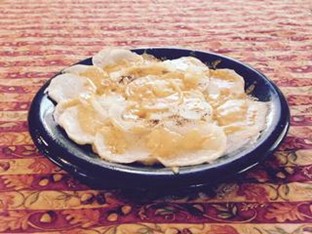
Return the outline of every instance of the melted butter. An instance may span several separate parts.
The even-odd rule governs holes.
[[[129,142],[125,139],[127,139],[125,134],[123,131],[116,127],[112,125],[110,126],[104,127],[100,130],[101,132],[104,136],[105,145],[110,149],[112,153],[116,154],[120,154],[125,153],[129,146]]]
[[[151,77],[149,76],[139,79],[135,80],[129,84],[125,86],[125,94],[128,99],[138,102],[138,101],[144,99],[153,97],[153,94],[151,90],[150,91],[150,87],[155,79],[155,77]]]
[[[108,79],[108,75],[104,71],[97,67],[93,66],[92,66],[85,71],[80,74],[82,76],[88,77],[93,83],[96,87],[97,89],[97,93],[100,95],[104,93],[105,93],[106,88],[104,84],[103,85],[103,80]]]
[[[194,151],[199,150],[204,148],[204,143],[207,139],[207,137],[202,134],[197,130],[199,129],[194,129],[184,134],[179,141],[178,147],[182,148],[183,150]]]
[[[124,86],[123,86],[117,82],[109,79],[107,79],[102,81],[102,96],[103,94],[116,93],[123,94],[124,92]]]
[[[216,70],[210,70],[210,74],[213,78],[214,77],[224,80],[234,82],[238,81],[242,81],[242,78],[238,75],[232,70],[228,69],[218,69]]]
[[[158,80],[153,83],[155,84],[151,84],[150,83],[151,89],[155,97],[166,97],[174,93],[176,89],[174,88],[176,88],[173,84],[173,83],[163,80]]]
[[[180,72],[169,72],[167,73],[162,75],[161,78],[164,79],[178,79],[183,80],[184,78],[184,73]]]
[[[115,72],[128,67],[131,66],[131,62],[128,61],[124,59],[122,59],[117,62],[114,62],[116,63],[109,65],[105,65],[107,66],[103,67],[103,70],[107,72],[108,73],[110,73]]]
[[[157,62],[151,65],[141,66],[136,66],[128,68],[125,73],[128,75],[130,75],[135,77],[139,77],[152,76],[150,75],[156,76],[160,76],[166,73],[167,73],[167,69],[160,63]]]
[[[225,126],[223,129],[226,135],[229,135],[243,130],[247,127],[236,125],[227,125],[229,126]]]
[[[173,108],[177,105],[181,104],[183,100],[182,95],[179,91],[179,93],[175,93],[171,95],[161,98],[155,98],[147,100],[143,100],[140,104],[136,105],[132,108],[133,113],[137,115],[141,118],[150,119],[151,115],[161,112],[162,113],[167,112],[172,108]]]
[[[244,93],[241,94],[237,93],[232,93],[230,89],[221,89],[218,94],[214,95],[204,94],[205,98],[211,106],[215,109],[217,108],[226,102],[226,101],[236,99],[240,99],[242,100],[247,98],[247,95]]]
[[[141,105],[136,106],[131,109],[131,113],[137,116],[142,119],[150,119],[150,116],[154,113],[167,111],[169,109],[168,105],[165,104],[161,105],[160,103],[156,103],[155,105],[149,103],[144,105],[144,103]]]
[[[133,126],[135,127],[131,128],[131,132],[135,134],[143,137],[149,133],[150,133],[151,129],[150,127],[140,125],[136,125],[138,126]]]
[[[182,135],[176,132],[172,131],[165,127],[160,127],[153,130],[146,138],[146,145],[150,150],[154,156],[165,157],[170,157],[178,154],[184,151],[194,151],[199,150],[204,148],[204,144],[207,140],[207,136],[201,134],[198,129],[192,129],[186,133]]]
[[[63,109],[75,106],[79,104],[80,104],[80,100],[77,98],[73,98],[75,99],[70,99],[65,101],[61,103],[61,105]]]
[[[177,150],[176,147],[179,140],[180,136],[179,134],[169,130],[170,129],[164,128],[160,128],[153,130],[146,138],[146,147],[151,151],[152,155],[157,156],[164,157],[168,157],[176,154]]]
[[[83,131],[90,134],[95,134],[98,129],[103,123],[100,121],[97,113],[89,102],[86,103],[78,105],[78,109],[77,118],[80,126]]]
[[[229,125],[233,123],[234,122],[241,122],[245,120],[247,115],[248,103],[244,100],[229,100],[221,106],[220,107],[216,109],[216,114],[215,116],[220,126]]]
[[[140,80],[136,80],[129,84],[125,89],[125,93],[127,98],[132,101],[136,102],[142,106],[150,106],[146,103],[150,103],[154,107],[156,102],[160,104],[158,106],[175,101],[175,96],[180,93],[180,89],[179,84],[177,85],[174,81],[170,80],[166,80],[158,79],[153,76],[149,76],[141,79]],[[160,107],[156,107],[157,110]],[[155,108],[150,108],[153,109]]]
[[[195,89],[198,86],[199,82],[200,79],[203,75],[199,73],[187,73],[184,75],[184,79],[183,79],[185,87],[185,90]]]
[[[161,78],[162,79],[170,80],[174,80],[173,82],[180,87],[181,90],[185,90],[185,91],[193,89],[195,89],[198,87],[200,79],[204,76],[206,75],[202,73],[186,72],[187,73],[178,72],[169,72],[167,73],[162,75]]]

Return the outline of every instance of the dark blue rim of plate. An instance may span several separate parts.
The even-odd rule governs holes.
[[[66,134],[55,122],[52,115],[55,106],[54,102],[50,100],[45,91],[53,77],[42,86],[33,99],[28,116],[29,131],[33,140],[39,151],[60,167],[87,183],[95,186],[132,188],[137,187],[143,188],[168,186],[177,187],[182,187],[192,185],[213,183],[233,175],[241,173],[253,167],[275,151],[286,136],[289,127],[290,111],[284,96],[275,84],[260,72],[250,66],[228,57],[214,53],[175,48],[142,48],[131,50],[139,54],[147,53],[161,59],[173,59],[185,56],[192,56],[197,58],[212,67],[233,69],[245,79],[246,88],[251,85],[255,86],[251,94],[262,101],[271,101],[274,113],[267,129],[263,131],[256,143],[231,154],[224,156],[210,164],[204,164],[193,166],[181,167],[176,175],[171,169],[157,166],[144,166],[137,164],[122,165],[105,161],[101,159],[93,153],[90,147],[77,145],[68,138]],[[78,63],[78,64],[92,65],[91,57]]]

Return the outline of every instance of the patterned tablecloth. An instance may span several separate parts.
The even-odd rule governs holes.
[[[120,1],[98,0],[0,0],[0,195],[0,232],[15,233],[162,233],[253,234],[312,234],[312,0],[216,0],[212,1],[191,0],[145,0]],[[30,102],[41,85],[59,70],[93,54],[106,46],[136,47],[147,46],[176,46],[217,52],[247,62],[267,75],[278,85],[286,96],[291,109],[291,126],[288,136],[277,152],[263,164],[234,180],[208,189],[156,197],[151,194],[142,194],[119,190],[93,190],[74,179],[37,152],[28,133],[26,118]]]

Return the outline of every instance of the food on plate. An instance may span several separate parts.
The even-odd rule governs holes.
[[[166,59],[161,60],[147,54],[140,55],[125,49],[106,48],[92,57],[92,65],[74,65],[63,70],[62,74],[58,75],[52,79],[46,91],[51,99],[57,103],[53,115],[56,122],[64,129],[71,140],[81,145],[90,144],[94,152],[107,161],[119,163],[129,163],[138,162],[148,165],[159,163],[166,167],[178,167],[210,163],[247,145],[254,143],[266,127],[270,108],[269,103],[261,102],[245,93],[244,88],[245,84],[244,79],[233,70],[227,69],[211,69],[195,57],[183,57],[171,60]]]

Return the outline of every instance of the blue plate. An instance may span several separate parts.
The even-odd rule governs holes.
[[[208,52],[194,51],[184,49],[170,48],[144,48],[132,50],[138,54],[147,53],[153,55],[158,58],[175,59],[184,56],[193,56],[212,67],[233,69],[245,79],[245,89],[251,85],[256,85],[251,94],[262,101],[268,101],[272,102],[273,109],[272,118],[267,129],[263,131],[256,143],[231,154],[222,157],[210,164],[204,164],[195,166],[181,167],[178,174],[173,173],[170,169],[158,166],[145,166],[138,164],[133,164],[125,165],[107,162],[101,159],[93,153],[90,147],[78,145],[69,139],[63,129],[58,126],[54,120],[52,114],[56,104],[46,95],[45,90],[53,77],[42,86],[34,98],[31,105],[28,116],[29,130],[32,138],[39,151],[60,167],[90,186],[105,188],[156,188],[160,187],[181,188],[193,185],[208,184],[223,180],[229,177],[243,172],[253,167],[270,155],[276,150],[286,135],[289,127],[290,112],[286,100],[276,85],[260,72],[251,67],[236,60],[221,55]],[[79,64],[92,65],[91,58],[79,62]]]

